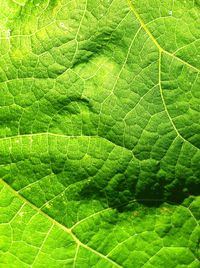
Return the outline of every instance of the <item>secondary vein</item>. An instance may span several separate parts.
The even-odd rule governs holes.
[[[16,191],[8,184],[4,181],[5,180],[0,179],[0,182],[9,189],[12,193],[29,206],[36,211],[41,215],[42,215],[46,218],[54,225],[60,228],[71,236],[78,246],[81,246],[97,255],[102,258],[106,260],[116,267],[118,268],[122,268],[122,266],[115,262],[115,261],[92,248],[87,245],[83,244],[76,236],[72,231],[72,230],[66,227],[60,223],[56,221],[55,220],[32,203],[26,199]]]
[[[200,69],[199,69],[196,67],[187,62],[175,55],[167,51],[163,48],[162,48],[153,35],[148,28],[143,20],[139,14],[136,10],[131,0],[127,0],[128,2],[128,4],[131,10],[141,25],[144,30],[149,36],[161,53],[163,52],[164,53],[172,57],[186,65],[191,68],[198,72],[200,72]]]

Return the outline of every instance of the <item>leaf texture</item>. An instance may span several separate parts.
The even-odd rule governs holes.
[[[1,214],[0,219],[0,268],[35,267],[100,268],[106,267],[149,268],[199,267],[200,171],[200,42],[200,1],[166,1],[80,0],[6,1],[0,0],[0,169],[1,184],[0,201]]]

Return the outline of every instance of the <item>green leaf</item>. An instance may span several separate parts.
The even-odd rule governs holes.
[[[101,268],[105,267],[150,268],[199,267],[200,215],[200,80],[199,76],[200,68],[200,5],[199,1],[97,0],[60,0],[6,1],[0,0],[0,152],[0,267],[68,268]]]

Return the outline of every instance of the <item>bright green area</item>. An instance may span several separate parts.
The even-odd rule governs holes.
[[[94,211],[90,216],[82,218],[77,214],[77,222],[69,228],[62,225],[23,199],[15,192],[2,182],[0,195],[1,209],[0,225],[1,267],[81,267],[114,267],[189,267],[199,267],[198,259],[199,221],[199,214],[200,198],[189,198],[181,205],[172,205],[165,203],[156,208],[140,205],[136,202],[132,202],[126,207],[126,211],[120,212],[115,209],[109,208],[102,209],[97,212]]]
[[[174,268],[199,267],[200,171],[200,32],[200,1],[123,0],[58,0],[6,1],[0,0],[0,175],[1,180],[0,205],[0,267],[69,268],[111,267],[138,268]]]

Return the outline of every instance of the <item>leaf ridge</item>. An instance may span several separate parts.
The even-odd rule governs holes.
[[[40,136],[51,136],[67,138],[91,138],[89,139],[96,138],[100,138],[111,143],[112,144],[117,147],[120,147],[132,153],[133,154],[132,150],[128,148],[121,145],[117,144],[110,140],[104,137],[97,135],[90,136],[84,135],[70,135],[60,134],[48,132],[43,132],[39,133],[35,133],[25,134],[9,136],[1,138],[0,137],[0,141],[5,140],[7,140],[17,138],[29,137]],[[133,156],[135,157],[134,154]]]

